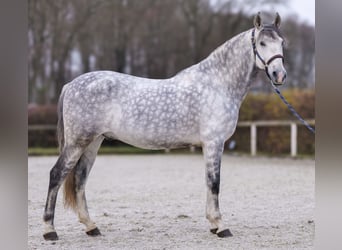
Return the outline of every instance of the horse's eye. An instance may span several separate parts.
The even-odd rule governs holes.
[[[262,40],[260,43],[261,46],[266,46],[266,45]]]

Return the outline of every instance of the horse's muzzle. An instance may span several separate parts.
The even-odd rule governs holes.
[[[273,71],[272,74],[272,80],[275,85],[280,85],[284,84],[286,77],[286,71],[282,71],[283,70],[279,71]]]

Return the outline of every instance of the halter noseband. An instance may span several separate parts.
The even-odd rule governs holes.
[[[252,34],[252,38],[251,38],[253,49],[253,50],[255,57],[258,57],[261,62],[262,62],[265,67],[265,70],[266,74],[271,81],[273,82],[268,72],[268,67],[272,61],[278,58],[281,58],[284,64],[284,59],[283,55],[278,54],[273,56],[266,62],[265,61],[258,52],[256,46],[255,33],[255,29],[253,29]]]

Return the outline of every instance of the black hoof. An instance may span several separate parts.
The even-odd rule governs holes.
[[[98,228],[97,227],[91,230],[86,232],[87,235],[92,236],[97,236],[101,235],[101,234]]]
[[[221,238],[224,238],[233,236],[229,229],[226,229],[217,233],[217,236]]]
[[[50,232],[43,235],[43,236],[45,240],[49,240],[54,241],[58,240],[58,237],[56,232]]]
[[[216,234],[218,229],[219,228],[212,228],[214,229],[210,229],[210,232],[214,234]]]

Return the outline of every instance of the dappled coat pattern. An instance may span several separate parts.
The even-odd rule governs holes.
[[[44,216],[46,227],[44,237],[48,240],[58,239],[53,223],[55,205],[58,190],[65,178],[65,203],[77,211],[80,221],[86,225],[86,232],[90,235],[99,235],[100,231],[90,219],[87,208],[84,189],[87,177],[94,162],[98,149],[105,138],[116,139],[138,147],[149,149],[167,149],[195,145],[202,146],[206,164],[207,200],[206,215],[211,225],[211,231],[221,237],[231,236],[230,231],[224,227],[219,209],[218,199],[220,180],[220,163],[225,141],[234,133],[238,119],[239,108],[250,86],[250,76],[256,66],[265,70],[265,65],[255,57],[251,40],[253,29],[255,33],[256,47],[263,58],[268,59],[277,54],[282,54],[282,39],[278,31],[280,20],[278,15],[273,25],[268,25],[265,33],[259,14],[255,19],[255,28],[239,34],[222,45],[201,62],[186,69],[168,79],[149,79],[108,71],[97,71],[84,74],[64,86],[59,102],[59,118],[58,125],[60,149],[60,155],[56,164],[51,170],[49,189]],[[277,58],[266,68],[275,82],[282,83],[285,75],[281,58]],[[259,45],[260,38],[263,44]]]

